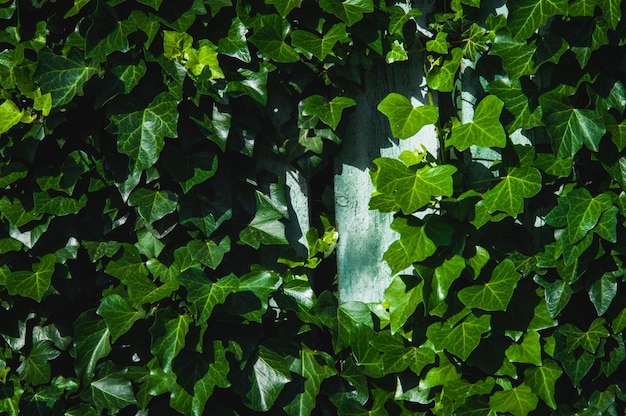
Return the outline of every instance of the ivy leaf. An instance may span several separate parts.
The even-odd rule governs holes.
[[[275,8],[283,18],[287,16],[294,8],[300,7],[302,0],[268,0],[267,3],[274,5]]]
[[[391,13],[388,30],[391,35],[401,34],[405,24],[410,20],[415,17],[421,16],[422,12],[416,8],[408,8],[408,10],[398,5],[396,5],[389,8],[390,15]],[[442,52],[447,54],[447,49],[446,52]]]
[[[541,106],[532,109],[527,94],[522,88],[522,84],[519,80],[513,83],[505,80],[497,80],[490,83],[487,88],[488,92],[496,96],[504,102],[504,107],[514,115],[514,119],[507,126],[508,133],[512,133],[520,128],[529,129],[543,125],[542,119],[543,111]]]
[[[410,224],[406,218],[396,217],[391,224],[392,229],[401,234],[400,239],[392,243],[383,256],[383,260],[387,262],[390,267],[393,274],[400,272],[410,266],[415,262],[422,261],[434,254],[437,248],[435,244],[429,237],[426,232],[425,226],[417,226]]]
[[[116,131],[118,135],[117,149],[121,152],[131,157],[131,169],[135,173],[153,166],[156,162],[163,147],[165,137],[176,138],[178,119],[177,101],[170,93],[162,92],[145,109],[131,113],[119,114],[111,116],[111,123],[109,127]]]
[[[618,286],[617,281],[618,277],[621,277],[621,273],[611,272],[605,273],[597,280],[592,284],[589,290],[589,297],[595,308],[599,316],[601,316],[607,311],[616,295]]]
[[[621,18],[621,10],[620,6],[621,2],[618,0],[598,0],[598,4],[603,13],[605,19],[609,25],[612,30],[615,30]]]
[[[465,150],[474,145],[481,147],[498,147],[503,148],[506,144],[506,135],[503,127],[498,120],[504,104],[500,99],[493,95],[489,95],[482,100],[476,108],[472,122],[453,127],[451,135],[447,141],[446,146],[453,146],[460,150]]]
[[[350,98],[339,96],[333,98],[330,102],[320,95],[313,95],[306,98],[303,103],[301,112],[303,116],[310,117],[317,117],[322,121],[335,130],[340,122],[343,111],[345,109],[356,105],[356,102]]]
[[[317,405],[316,399],[320,391],[322,381],[337,374],[332,357],[324,352],[313,351],[305,345],[301,344],[298,360],[296,359],[290,369],[303,377],[302,381],[296,383],[294,387],[300,392],[296,396],[284,409],[288,415],[300,415],[311,414]]]
[[[89,386],[89,396],[95,406],[99,409],[107,409],[115,411],[136,403],[136,401],[131,383],[128,379],[124,378],[120,373],[113,373],[97,380],[91,382]]]
[[[374,185],[379,193],[391,195],[394,200],[405,214],[411,214],[430,202],[433,196],[451,196],[453,191],[452,175],[457,169],[453,165],[427,166],[414,170],[408,167],[398,160],[387,158],[378,158],[374,160],[378,169]]]
[[[324,11],[336,16],[350,26],[363,19],[364,13],[370,13],[374,11],[374,5],[372,0],[347,0],[343,1],[339,0],[320,0],[319,5]]]
[[[119,295],[114,293],[104,297],[101,301],[96,313],[103,317],[109,330],[111,338],[111,342],[115,342],[120,336],[128,332],[136,321],[145,317],[145,312],[142,310],[137,310],[130,305],[126,300]]]
[[[514,416],[525,416],[536,408],[538,403],[538,398],[529,386],[523,384],[509,390],[496,392],[490,397],[489,402],[491,409],[497,412],[510,413]]]
[[[491,327],[490,322],[491,316],[485,315],[477,317],[471,313],[465,320],[456,326],[449,321],[431,324],[428,328],[426,334],[428,338],[437,348],[444,349],[465,361],[480,342],[482,334],[488,332]]]
[[[89,59],[94,57],[103,60],[112,53],[117,51],[124,52],[128,51],[129,47],[128,36],[137,30],[136,23],[132,20],[121,20],[116,13],[114,8],[104,3],[99,3],[96,10],[90,17],[92,23],[87,30],[85,37],[85,58]]]
[[[52,342],[48,340],[34,342],[33,346],[30,351],[27,357],[24,357],[22,362],[16,371],[20,375],[20,379],[32,384],[33,385],[40,385],[50,382],[51,374],[51,367],[48,362],[58,357],[61,353],[53,347]]]
[[[438,117],[438,111],[436,107],[429,105],[425,105],[414,107],[406,97],[397,93],[390,93],[378,104],[377,109],[387,117],[389,121],[392,133],[396,138],[405,139],[411,137],[421,130],[424,126],[437,123]]]
[[[461,60],[463,56],[463,52],[461,48],[454,48],[449,55],[445,56],[450,59],[444,59],[442,64],[435,64],[427,73],[426,77],[427,85],[434,90],[442,92],[452,92],[456,78],[455,76],[460,66]]]
[[[150,224],[166,216],[166,215],[175,211],[177,206],[177,199],[175,194],[169,191],[157,191],[145,188],[137,188],[130,196],[128,200],[129,205],[137,207],[140,216]]]
[[[422,346],[419,347],[411,346],[406,347],[401,338],[392,336],[390,332],[385,331],[378,334],[375,339],[371,341],[372,346],[383,353],[383,365],[385,374],[399,373],[409,368],[416,374],[420,374],[426,366],[435,362],[436,358],[435,352],[430,348]]]
[[[583,144],[589,149],[595,152],[599,151],[599,143],[606,130],[605,124],[601,119],[597,117],[593,111],[573,108],[568,108],[551,113],[547,118],[546,123],[548,131],[554,142],[554,147],[559,158],[573,157],[582,148]]]
[[[598,223],[603,212],[611,208],[612,204],[612,200],[609,194],[603,193],[594,198],[586,188],[579,188],[571,191],[565,195],[559,198],[557,207],[550,211],[546,217],[546,222],[557,227],[565,226],[564,219],[567,226],[565,234],[567,241],[571,244],[577,243],[589,233]]]
[[[302,30],[294,30],[291,34],[292,45],[297,48],[301,49],[313,55],[321,61],[325,60],[328,55],[331,54],[334,47],[337,42],[342,42],[348,39],[348,35],[346,29],[346,25],[343,23],[339,23],[334,25],[321,37],[316,34]]]
[[[190,241],[187,246],[193,258],[214,270],[218,267],[226,253],[230,251],[230,238],[226,236],[217,244],[211,240],[205,241],[207,242],[196,240]]]
[[[426,47],[427,51],[431,52],[435,52],[441,54],[448,54],[448,45],[447,38],[448,34],[445,32],[438,32],[435,38],[426,42]]]
[[[248,29],[238,17],[235,17],[232,21],[230,28],[229,28],[227,37],[221,38],[218,43],[218,49],[219,53],[235,58],[243,62],[248,63],[251,61],[251,56],[246,39],[246,34],[248,33]]]
[[[491,278],[485,285],[471,286],[462,289],[458,294],[459,299],[467,308],[475,308],[490,311],[505,311],[520,278],[520,274],[517,271],[513,262],[509,259],[505,259],[493,270]]]
[[[459,278],[466,266],[465,259],[459,255],[455,255],[445,261],[435,269],[433,276],[431,297],[430,295],[429,309],[433,308],[446,299],[450,288],[454,281]]]
[[[568,5],[567,0],[541,0],[530,2],[523,0],[512,0],[507,6],[509,12],[508,23],[508,27],[514,35],[516,39],[524,40],[530,37],[538,29],[545,25],[549,17],[561,14],[565,14],[568,9]]]
[[[536,395],[544,401],[551,409],[556,410],[557,406],[555,399],[555,387],[556,383],[563,373],[563,371],[559,365],[554,361],[550,360],[545,360],[542,366],[527,368],[524,372],[524,384],[528,385]]]
[[[83,85],[93,76],[98,73],[98,68],[85,63],[78,53],[74,50],[70,51],[67,57],[57,56],[49,48],[43,48],[38,53],[38,64],[34,79],[39,85],[43,94],[50,93],[52,97],[53,107],[59,107],[68,103],[77,95],[83,95]]]
[[[111,351],[111,347],[109,339],[110,332],[106,323],[103,319],[95,314],[93,310],[89,310],[82,313],[74,323],[74,334],[72,355],[76,358],[75,366],[76,372],[80,379],[88,382],[93,378],[96,365],[99,360],[107,356]]]
[[[272,407],[278,396],[287,383],[292,380],[289,369],[289,361],[282,356],[266,347],[261,345],[258,350],[258,354],[255,359],[250,361],[250,381],[249,389],[245,395],[246,401],[246,405],[253,410],[260,412],[268,411]]]
[[[279,221],[284,216],[273,208],[262,208],[257,211],[251,223],[245,229],[240,232],[239,237],[242,243],[249,245],[257,250],[261,245],[288,244],[285,234],[285,225]]]
[[[535,62],[534,58],[537,48],[534,41],[529,43],[525,40],[519,40],[513,37],[508,33],[504,34],[498,33],[489,54],[499,56],[502,60],[503,69],[508,73],[510,81],[517,82],[521,76],[534,74],[536,70]]]
[[[600,340],[609,336],[608,330],[605,326],[605,320],[602,318],[596,318],[591,324],[587,331],[583,331],[571,324],[567,323],[558,328],[558,334],[566,338],[566,346],[565,353],[573,353],[577,348],[581,347],[590,353],[595,354],[600,344]]]
[[[407,320],[415,311],[419,304],[423,302],[422,287],[423,289],[423,281],[413,276],[407,276],[397,275],[392,281],[384,293],[385,300],[389,303],[390,325],[391,334],[394,335],[405,324]]]
[[[298,53],[289,45],[284,41],[291,30],[288,20],[282,18],[278,15],[273,14],[260,17],[257,21],[257,26],[254,31],[254,33],[249,39],[251,43],[258,47],[261,52],[276,62],[283,63],[296,62],[299,58]]]
[[[189,330],[189,327],[192,322],[192,318],[188,315],[179,313],[170,308],[166,308],[157,310],[155,321],[149,330],[151,336],[151,341],[150,350],[159,361],[162,368],[166,371],[171,368],[172,362],[185,345],[185,338]]]
[[[549,313],[552,318],[556,318],[559,313],[566,307],[573,293],[573,291],[568,282],[562,279],[558,279],[553,282],[548,282],[537,276],[533,279],[545,289],[545,299],[547,308]]]
[[[538,193],[541,189],[541,174],[537,169],[530,167],[524,168],[512,168],[501,180],[494,188],[486,192],[483,196],[488,212],[503,211],[514,217],[524,211],[524,200],[530,198]]]
[[[56,259],[54,254],[48,254],[43,257],[39,263],[35,263],[32,267],[32,271],[21,270],[13,272],[7,277],[3,283],[7,288],[10,294],[15,295],[17,294],[34,300],[40,303],[51,284],[51,278],[55,268],[55,263]]]
[[[24,110],[20,110],[14,102],[8,99],[0,105],[0,134],[7,132],[12,127],[18,124],[24,114]]]
[[[224,303],[228,295],[236,291],[239,285],[237,277],[233,274],[220,278],[215,284],[209,280],[201,270],[195,268],[191,268],[182,273],[178,278],[181,283],[187,290],[187,300],[194,305],[195,310],[198,315],[197,319],[198,323],[203,323],[207,321],[216,305]]]
[[[508,348],[506,349],[505,354],[509,361],[517,363],[526,363],[541,367],[542,363],[541,354],[542,350],[541,346],[539,333],[535,331],[529,331],[524,334],[523,341],[519,344],[513,344]]]

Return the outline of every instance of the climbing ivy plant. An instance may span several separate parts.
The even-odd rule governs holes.
[[[233,2],[229,0],[0,0],[0,382],[0,413],[14,415],[185,414],[391,415],[408,414],[623,414],[626,304],[623,291],[626,167],[624,27],[620,0],[390,2],[367,0],[278,0]],[[379,62],[393,66],[399,60],[426,64],[414,70],[417,83],[424,72],[431,104],[418,107],[401,90],[391,93],[377,105],[393,136],[404,140],[424,128],[435,128],[441,145],[438,152],[415,151],[373,161],[371,208],[394,215],[392,226],[399,236],[382,258],[396,275],[379,303],[339,302],[332,265],[336,235],[326,191],[313,196],[313,228],[298,235],[297,216],[286,195],[286,172],[295,172],[312,183],[324,180],[330,158],[338,151],[347,118],[364,86],[361,76]]]

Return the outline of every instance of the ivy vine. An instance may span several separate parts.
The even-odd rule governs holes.
[[[11,415],[183,414],[491,415],[564,414],[624,414],[626,302],[623,294],[626,148],[626,71],[622,57],[626,33],[620,0],[543,0],[414,2],[359,0],[262,0],[232,2],[228,0],[0,0],[0,382],[0,412]],[[399,90],[377,103],[394,136],[404,140],[433,125],[441,145],[436,155],[420,149],[373,161],[371,209],[394,214],[392,228],[399,236],[382,258],[396,275],[379,303],[339,302],[332,267],[336,235],[326,176],[367,73],[378,62],[414,61],[423,62],[430,103],[418,107]],[[299,236],[285,184],[287,171],[295,171],[315,186],[312,228]]]

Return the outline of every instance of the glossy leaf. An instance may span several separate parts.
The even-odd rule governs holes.
[[[0,134],[7,132],[11,128],[19,123],[25,111],[19,109],[16,104],[12,101],[7,99],[0,106]]]
[[[173,212],[177,206],[177,200],[176,195],[171,192],[165,191],[156,191],[144,188],[137,188],[130,196],[128,200],[129,204],[138,208],[139,215],[149,223],[152,223],[162,218],[166,215]]]
[[[595,308],[599,316],[602,316],[608,309],[617,294],[617,280],[620,274],[613,272],[606,272],[597,281],[592,284],[589,290],[589,297]]]
[[[174,138],[178,135],[177,131],[178,115],[176,98],[167,93],[161,93],[143,110],[130,113],[113,115],[111,127],[118,133],[117,149],[130,157],[132,170],[136,172],[149,168],[156,162],[164,145],[164,137]]]
[[[320,60],[324,60],[328,55],[332,55],[332,52],[337,42],[343,42],[347,40],[348,36],[345,23],[334,24],[326,33],[321,36],[304,30],[294,30],[291,34],[291,38],[293,46],[303,50],[311,54]]]
[[[106,323],[102,318],[96,315],[92,309],[81,314],[74,323],[73,355],[76,359],[76,371],[78,376],[83,380],[88,382],[93,379],[95,368],[99,360],[107,356],[111,352],[110,337],[110,332]]]
[[[268,411],[272,406],[285,386],[292,378],[289,372],[289,363],[285,358],[263,346],[260,345],[257,357],[251,362],[250,389],[246,395],[247,403],[250,408],[257,411]]]
[[[401,234],[400,239],[392,243],[385,253],[383,258],[389,265],[394,274],[399,272],[410,266],[415,262],[424,260],[436,252],[436,245],[428,236],[424,226],[417,227],[410,225],[405,218],[397,217],[392,224],[392,228]]]
[[[392,133],[396,137],[403,139],[409,138],[421,130],[424,126],[437,123],[438,117],[438,110],[433,106],[425,105],[414,107],[412,103],[403,95],[396,93],[390,93],[378,104],[377,109],[388,118]]]
[[[252,221],[239,235],[242,242],[254,248],[258,249],[261,244],[265,245],[276,244],[288,244],[285,235],[285,225],[279,220],[283,218],[281,213],[273,209],[264,208],[257,211],[255,216]]]
[[[137,310],[134,308],[118,294],[111,294],[103,298],[97,310],[97,314],[103,317],[111,336],[111,342],[115,342],[118,338],[129,331],[137,320],[142,319],[145,315],[144,310]]]
[[[390,305],[389,309],[390,319],[391,335],[395,334],[405,324],[407,320],[414,312],[423,299],[422,291],[423,283],[414,277],[404,276],[398,276],[395,277],[385,291],[384,296]]]
[[[534,58],[537,48],[534,42],[529,43],[524,39],[521,40],[516,38],[516,35],[513,31],[512,34],[497,34],[493,47],[489,53],[500,57],[504,68],[507,72],[512,82],[517,82],[521,76],[534,74],[536,71],[535,60]]]
[[[459,299],[466,306],[470,308],[476,308],[491,311],[502,311],[506,310],[515,289],[520,278],[520,274],[516,270],[513,262],[507,259],[503,261],[493,270],[491,278],[488,282],[483,285],[470,286],[463,289],[457,295]]]
[[[501,180],[496,186],[485,193],[483,197],[487,208],[488,212],[502,211],[514,217],[524,211],[524,200],[536,195],[541,189],[541,175],[537,169],[529,167],[525,168],[512,168]]]
[[[216,305],[224,303],[227,296],[237,290],[239,283],[237,277],[232,274],[222,278],[214,283],[209,280],[200,269],[190,268],[178,277],[181,283],[187,290],[187,300],[194,305],[198,315],[198,322],[203,323],[209,318],[213,309]]]
[[[5,279],[3,283],[11,294],[16,294],[33,299],[38,302],[42,300],[44,296],[51,284],[51,278],[55,268],[55,256],[51,253],[42,258],[40,262],[36,263],[32,266],[32,271],[22,270],[13,272]]]
[[[600,140],[606,131],[605,123],[596,117],[593,111],[571,108],[567,108],[562,110],[554,112],[548,116],[546,123],[547,128],[550,135],[553,139],[557,155],[561,158],[573,157],[582,148],[583,144],[589,149],[593,151],[598,151]]]
[[[505,351],[506,356],[511,362],[532,364],[541,368],[542,365],[540,337],[539,333],[535,331],[529,331],[524,334],[523,339],[521,343],[513,344]]]
[[[555,361],[549,360],[545,360],[542,366],[528,368],[524,372],[524,383],[529,386],[535,394],[545,402],[550,408],[554,410],[557,408],[557,404],[555,400],[555,386],[564,371],[561,368]]]
[[[121,409],[136,403],[136,401],[130,381],[118,374],[111,374],[99,379],[92,381],[89,386],[91,398],[96,407],[100,409],[113,409],[111,410]]]
[[[508,7],[509,11],[508,26],[511,31],[517,39],[527,39],[538,29],[542,27],[551,16],[562,14],[566,14],[568,8],[567,1],[563,0],[541,0],[534,2],[530,2],[522,0],[513,0]]]
[[[480,342],[482,335],[490,330],[490,321],[491,317],[488,315],[483,315],[479,317],[472,314],[456,326],[448,321],[444,323],[436,323],[429,326],[427,330],[427,336],[437,348],[442,348],[464,360],[466,360]]]
[[[372,0],[320,0],[319,5],[325,11],[336,16],[350,26],[362,20],[365,13],[370,13],[374,11],[374,5]]]
[[[319,95],[313,95],[308,97],[303,101],[302,112],[302,116],[312,117],[316,117],[333,129],[336,129],[340,121],[344,109],[357,105],[356,102],[350,98],[339,96],[335,97],[330,101]]]
[[[504,105],[502,101],[495,96],[490,95],[484,98],[477,106],[472,121],[452,129],[452,134],[446,145],[455,147],[460,150],[464,150],[473,145],[484,147],[504,147],[506,144],[506,136],[503,128],[499,121],[500,114]]]
[[[41,385],[49,382],[51,377],[51,366],[48,362],[58,357],[61,353],[56,349],[55,349],[50,341],[46,340],[36,342],[31,349],[27,357],[24,358],[17,371],[21,379],[33,384],[34,385]]]
[[[537,407],[538,399],[536,395],[532,392],[531,388],[525,385],[521,385],[509,390],[497,392],[492,395],[489,400],[489,404],[492,410],[499,412],[508,412],[515,416],[526,416]]]
[[[171,366],[174,359],[185,345],[185,338],[189,330],[192,319],[189,315],[181,314],[169,308],[167,309],[161,309],[157,314],[153,324],[149,330],[152,337],[150,350],[159,361],[163,369],[168,370]]]
[[[289,45],[284,41],[291,29],[288,21],[283,19],[278,15],[265,15],[260,20],[254,34],[250,38],[250,42],[257,46],[261,52],[277,62],[296,62],[299,58],[298,53]]]
[[[302,0],[269,0],[268,3],[273,4],[276,9],[282,17],[286,16],[295,8],[300,6]]]

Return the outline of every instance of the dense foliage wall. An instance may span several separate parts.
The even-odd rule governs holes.
[[[620,0],[540,0],[424,2],[428,15],[413,3],[366,0],[260,0],[232,2],[228,0],[0,0],[0,382],[0,412],[11,415],[198,414],[480,415],[579,414],[617,415],[624,413],[626,300],[624,293],[626,194],[626,93],[625,26]],[[437,155],[416,151],[374,161],[372,209],[393,213],[398,238],[383,257],[395,272],[414,266],[415,274],[395,277],[380,303],[338,302],[332,252],[337,237],[333,224],[329,160],[339,149],[344,125],[362,85],[362,75],[376,65],[391,65],[425,55],[430,104],[418,108],[399,90],[377,104],[399,140],[435,126],[441,145]],[[284,187],[284,171],[295,168],[311,182],[313,228],[306,233],[307,255],[284,231],[295,220]]]

